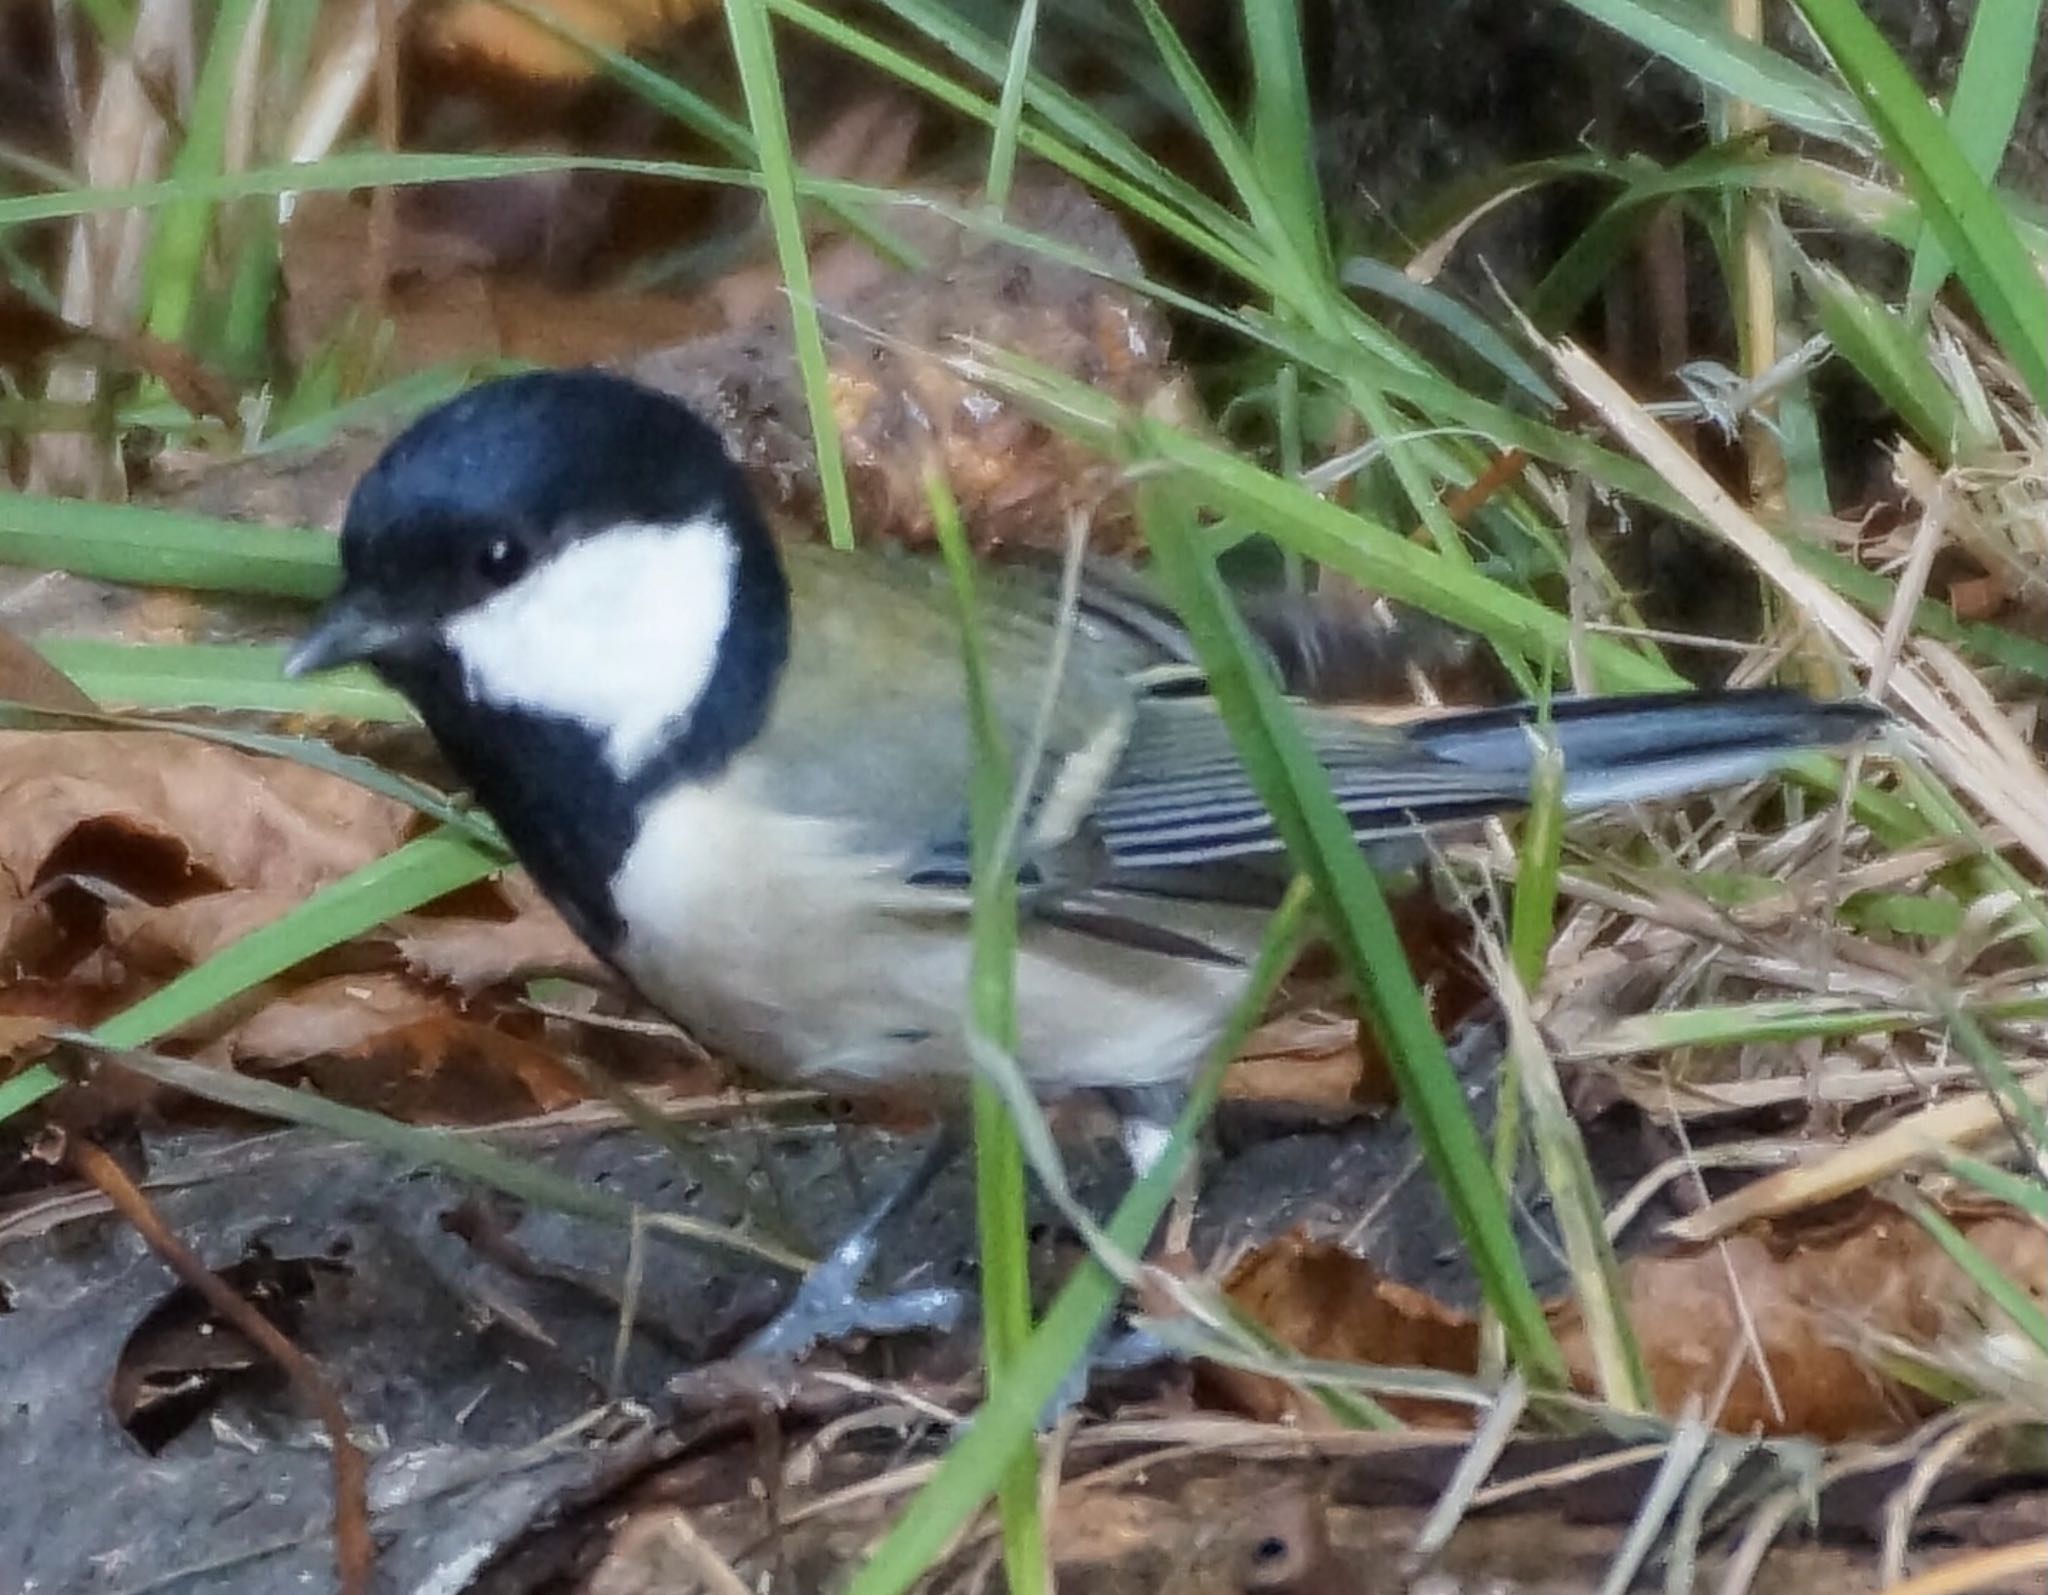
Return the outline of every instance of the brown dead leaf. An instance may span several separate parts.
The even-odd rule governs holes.
[[[7,1067],[31,1057],[43,1049],[43,1043],[58,1025],[53,1019],[39,1015],[16,1013],[0,1013],[0,1073],[9,1072]]]
[[[1990,621],[2000,616],[2014,596],[2009,584],[2001,574],[1993,573],[1957,580],[1949,585],[1948,602],[1959,618],[1968,621]]]
[[[1298,1232],[1263,1247],[1239,1264],[1223,1285],[1228,1298],[1284,1344],[1309,1357],[1379,1366],[1418,1368],[1465,1374],[1477,1366],[1478,1326],[1471,1316],[1444,1306],[1422,1292],[1385,1278],[1371,1264],[1334,1244],[1312,1240]],[[1204,1384],[1232,1408],[1271,1422],[1290,1415],[1303,1422],[1328,1424],[1328,1414],[1281,1382],[1230,1368],[1205,1369]],[[1389,1406],[1411,1421],[1460,1421],[1464,1412],[1433,1403],[1389,1402]]]
[[[285,915],[302,899],[295,893],[276,891],[229,891],[211,892],[170,904],[136,903],[112,908],[107,913],[104,932],[108,946],[131,968],[143,974],[167,979],[202,961],[242,937]]]
[[[10,631],[0,627],[0,701],[60,712],[98,713],[99,706],[65,674]]]
[[[1710,1401],[1730,1368],[1740,1366],[1717,1420],[1725,1430],[1801,1434],[1832,1441],[1895,1435],[1922,1409],[1915,1397],[1877,1374],[1869,1353],[1882,1338],[1932,1352],[1954,1337],[1974,1340],[1986,1309],[1974,1287],[1916,1222],[1890,1205],[1873,1201],[1809,1241],[1799,1229],[1747,1231],[1727,1238],[1725,1255],[1715,1247],[1635,1259],[1624,1268],[1628,1304],[1661,1409],[1672,1414],[1691,1396]],[[2048,1234],[2014,1216],[1998,1214],[1960,1222],[1967,1236],[2037,1296],[2048,1298]],[[1584,1384],[1592,1363],[1574,1314],[1558,1314],[1559,1335],[1574,1373]],[[1777,1402],[1746,1351],[1740,1312],[1753,1322]]]
[[[508,190],[504,182],[470,185],[454,196],[437,195],[434,207],[413,203],[400,209],[385,314],[392,326],[387,374],[398,375],[448,363],[500,357],[551,365],[577,365],[616,360],[653,346],[702,335],[720,325],[716,306],[675,295],[623,290],[581,291],[547,279],[563,275],[586,251],[610,201],[591,173],[554,173]],[[362,263],[369,247],[370,209],[346,194],[307,195],[296,209],[283,244],[286,344],[303,358],[327,343],[360,306]],[[456,203],[474,192],[478,206],[467,210]],[[542,267],[543,279],[524,273],[528,265]]]
[[[579,84],[593,77],[599,66],[587,51],[535,21],[490,0],[457,0],[428,11],[419,33],[419,44],[431,54],[544,83]],[[614,51],[627,51],[656,41],[668,31],[716,7],[718,0],[536,0],[534,10],[556,18],[568,29]]]
[[[1312,1105],[1341,1110],[1354,1105],[1365,1067],[1359,1050],[1359,1025],[1354,1016],[1314,1010],[1282,1015],[1263,1024],[1250,1036],[1241,1055],[1232,1062],[1224,1079],[1223,1095],[1230,1100]]]
[[[1662,1413],[1673,1416],[1698,1399],[1724,1431],[1806,1436],[1834,1442],[1902,1434],[1926,1410],[1919,1396],[1881,1375],[1873,1354],[1886,1344],[1966,1353],[1994,1316],[1972,1284],[1912,1219],[1886,1204],[1870,1201],[1825,1229],[1746,1231],[1714,1246],[1633,1258],[1623,1266],[1627,1306]],[[1263,1248],[1238,1267],[1224,1287],[1233,1300],[1293,1349],[1314,1358],[1469,1373],[1476,1367],[1477,1329],[1470,1317],[1383,1277],[1367,1262],[1335,1246],[1294,1235]],[[1955,1219],[1969,1239],[2038,1298],[2048,1299],[2048,1234],[2018,1215],[1996,1211]],[[1261,1417],[1311,1416],[1279,1381],[1218,1369],[1207,1385],[1225,1404]],[[1567,1302],[1550,1311],[1577,1388],[1595,1390],[1594,1361],[1576,1308]],[[1746,1315],[1770,1376],[1761,1377],[1748,1350]],[[1716,1411],[1710,1405],[1725,1384],[1728,1396]]]
[[[508,918],[494,919],[456,915],[407,917],[398,928],[397,951],[409,970],[469,993],[508,982],[558,976],[601,986],[613,985],[615,978],[539,893],[523,871],[510,873],[494,885],[510,911]]]
[[[349,974],[313,981],[259,1009],[203,1050],[201,1058],[246,1070],[295,1069],[325,1097],[413,1122],[480,1123],[550,1111],[585,1096],[579,1084],[544,1047],[493,1022],[489,1009],[470,1014],[444,994],[425,990],[399,974]],[[508,1088],[517,1088],[520,1100],[508,1099]]]
[[[255,889],[299,898],[385,854],[401,840],[412,817],[409,808],[328,774],[282,760],[262,758],[169,733],[143,732],[0,732],[0,868],[18,890],[59,869],[113,880],[151,901],[170,901],[225,888]]]

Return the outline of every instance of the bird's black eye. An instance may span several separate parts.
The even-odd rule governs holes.
[[[525,545],[518,540],[507,536],[497,536],[486,542],[476,557],[476,570],[483,579],[494,587],[504,587],[517,580],[529,566],[529,555]]]

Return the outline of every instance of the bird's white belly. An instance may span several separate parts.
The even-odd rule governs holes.
[[[626,927],[618,962],[644,993],[706,1043],[742,1065],[780,1078],[823,1083],[959,1076],[969,1068],[962,1036],[970,966],[964,916],[948,896],[900,884],[899,861],[846,853],[833,822],[765,811],[722,784],[676,788],[649,809],[639,839],[612,880],[614,896]],[[1021,1065],[1040,1091],[1181,1079],[1197,1065],[1243,987],[1244,969],[1163,956],[1048,927],[1025,926],[1016,971]],[[1258,916],[1236,911],[1226,929],[1239,951],[1258,936]],[[1214,913],[1205,913],[1196,934],[1218,930]]]

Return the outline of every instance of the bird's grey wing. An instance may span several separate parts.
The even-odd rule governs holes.
[[[1124,761],[1092,810],[1091,828],[1114,874],[1122,876],[1211,868],[1279,854],[1285,848],[1269,811],[1246,773],[1214,703],[1203,697],[1147,700],[1135,723]],[[1403,731],[1300,705],[1299,722],[1357,839],[1364,845],[1411,837],[1418,828],[1485,816],[1513,806],[1527,794],[1527,769],[1479,770],[1444,760]]]
[[[1861,702],[1815,702],[1795,693],[1764,690],[1553,700],[1545,712],[1526,704],[1456,713],[1400,727],[1378,726],[1333,710],[1298,705],[1300,725],[1358,841],[1384,856],[1411,854],[1415,832],[1484,818],[1525,804],[1540,742],[1554,739],[1564,761],[1564,804],[1576,810],[1690,792],[1763,774],[1799,750],[1850,743],[1877,723],[1876,711]],[[1284,848],[1270,814],[1239,763],[1215,705],[1205,698],[1144,700],[1120,765],[1095,804],[1090,822],[1114,875],[1171,881],[1175,872],[1203,872],[1277,855]]]

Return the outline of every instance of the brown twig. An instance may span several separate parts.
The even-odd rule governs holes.
[[[1462,526],[1491,500],[1518,480],[1529,463],[1529,453],[1519,448],[1509,448],[1501,453],[1471,485],[1449,496],[1445,503],[1446,514]]]
[[[184,1283],[199,1293],[213,1311],[272,1359],[327,1431],[333,1460],[335,1556],[343,1595],[370,1595],[375,1552],[368,1525],[365,1459],[350,1437],[347,1415],[335,1391],[311,1359],[262,1314],[201,1261],[171,1230],[160,1214],[113,1157],[88,1138],[70,1135],[67,1156],[79,1175],[96,1187]]]
[[[1488,503],[1518,480],[1529,463],[1529,455],[1520,448],[1510,447],[1494,458],[1471,484],[1444,497],[1443,504],[1445,512],[1455,524],[1464,526]],[[1426,534],[1426,528],[1418,525],[1410,530],[1410,540],[1421,540]]]

